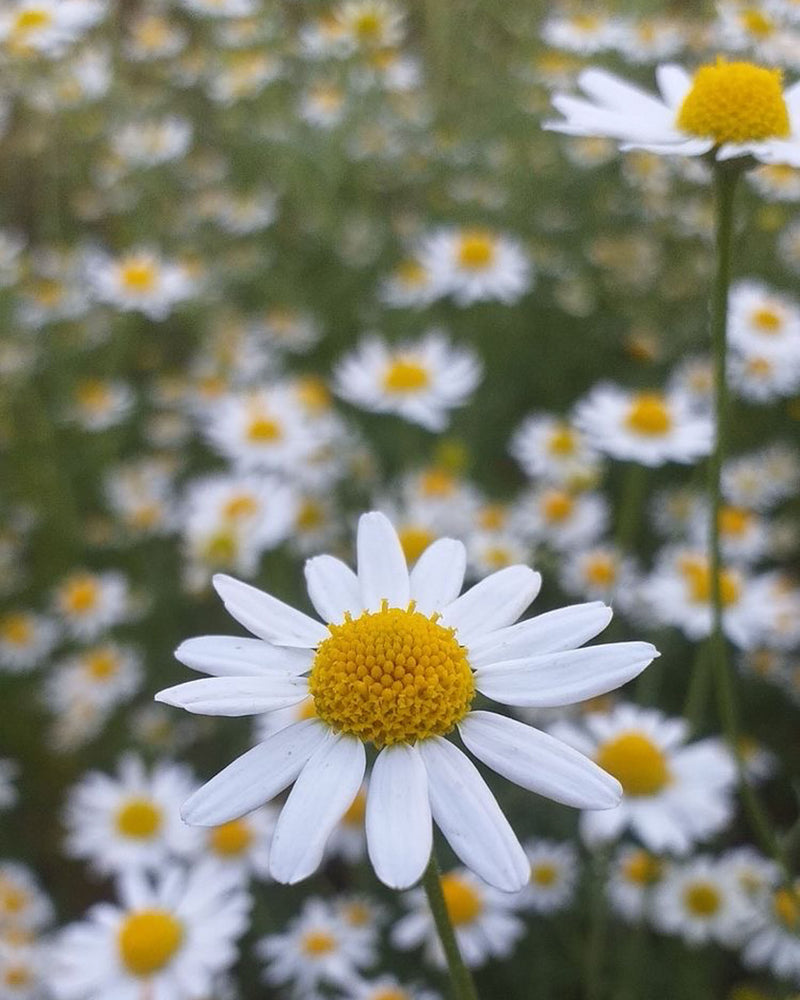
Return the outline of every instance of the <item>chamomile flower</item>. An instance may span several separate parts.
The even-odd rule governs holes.
[[[754,404],[769,404],[779,399],[794,396],[800,388],[800,341],[796,355],[789,357],[782,357],[778,352],[770,351],[731,352],[728,364],[728,378],[732,391],[740,397]]]
[[[484,964],[491,958],[507,958],[525,932],[525,926],[514,911],[520,904],[519,894],[503,892],[486,885],[465,869],[456,869],[441,875],[441,886],[447,910],[463,959],[467,966],[475,968]],[[423,889],[415,889],[404,898],[410,912],[395,923],[391,932],[391,942],[397,948],[407,950],[425,945],[427,960],[442,967],[446,962]]]
[[[466,348],[451,346],[440,331],[431,331],[419,340],[394,346],[376,337],[367,339],[339,362],[334,371],[334,388],[338,395],[356,405],[375,412],[394,413],[431,431],[442,431],[447,427],[450,410],[463,405],[481,379],[482,366],[474,352]]]
[[[0,616],[0,671],[12,673],[25,673],[43,664],[58,642],[60,631],[58,626],[52,618],[26,609],[10,609]]]
[[[800,305],[791,297],[776,291],[759,282],[748,280],[743,280],[735,283],[730,292],[728,320],[728,337],[731,345],[746,354],[767,353],[776,357],[796,358],[800,353]]]
[[[785,164],[763,165],[747,174],[747,179],[760,196],[768,201],[787,202],[795,202],[800,201],[800,176],[795,168]]]
[[[431,273],[415,256],[403,259],[382,282],[379,291],[379,298],[382,303],[391,308],[409,308],[420,309],[429,305],[439,295]]]
[[[542,38],[547,45],[583,55],[592,55],[609,49],[615,46],[622,36],[623,24],[619,19],[606,14],[593,13],[554,14],[546,20],[541,29]]]
[[[580,546],[565,553],[560,570],[560,584],[565,592],[589,600],[601,600],[607,603],[617,603],[616,597],[624,606],[635,586],[636,570],[634,562],[628,558],[615,546],[599,544],[585,548]]]
[[[45,973],[49,949],[47,943],[35,941],[16,941],[11,938],[4,939],[0,938],[0,1000],[46,1000],[49,994],[45,982]]]
[[[546,840],[530,840],[524,845],[530,864],[530,876],[528,886],[521,892],[521,906],[535,913],[552,913],[569,906],[574,896],[579,872],[577,852],[574,846],[567,842],[562,843]]]
[[[113,777],[97,771],[88,772],[70,792],[64,816],[67,833],[65,848],[68,855],[88,860],[94,869],[103,874],[140,870],[154,871],[172,858],[186,856],[195,850],[201,839],[201,832],[185,825],[178,814],[178,804],[197,784],[186,767],[164,762],[156,764],[148,775],[140,758],[128,754],[119,761],[117,775]]]
[[[686,397],[676,394],[666,395],[657,391],[634,392],[609,384],[599,384],[576,405],[574,420],[576,426],[584,435],[590,446],[617,459],[626,460],[649,466],[659,466],[668,462],[692,463],[710,453],[713,442],[713,423],[709,416],[696,413]]]
[[[765,519],[753,510],[731,504],[723,504],[719,510],[718,521],[720,543],[722,556],[726,561],[737,564],[752,565],[764,557],[767,551],[768,541],[767,525]],[[697,504],[689,526],[689,541],[700,549],[708,542],[710,515],[706,504]]]
[[[381,976],[376,979],[353,984],[349,986],[344,996],[345,1000],[441,1000],[441,996],[433,991],[416,986],[402,985],[400,981],[391,976]]]
[[[519,242],[510,236],[479,227],[471,228],[441,228],[425,236],[420,243],[417,253],[417,257],[423,269],[429,273],[439,296],[450,295],[458,306],[465,307],[480,301],[498,301],[511,306],[528,292],[532,284],[532,271],[529,257]]]
[[[462,543],[441,538],[424,552],[409,575],[397,534],[385,516],[371,512],[358,521],[358,574],[330,555],[306,562],[309,597],[326,625],[241,582],[219,575],[214,584],[230,612],[259,638],[206,637],[185,641],[176,653],[180,661],[214,676],[161,691],[156,699],[202,714],[253,715],[297,704],[312,694],[316,716],[283,728],[230,765],[189,799],[182,811],[188,823],[216,825],[245,814],[295,782],[276,825],[269,868],[276,881],[294,883],[311,874],[320,863],[328,837],[358,793],[365,773],[367,743],[379,748],[367,793],[366,828],[369,857],[380,879],[392,887],[408,887],[421,877],[431,853],[433,818],[463,862],[491,884],[514,892],[530,878],[527,858],[489,790],[468,757],[445,737],[457,726],[467,748],[485,764],[516,783],[564,803],[590,809],[615,807],[620,785],[595,764],[542,733],[505,716],[471,709],[476,690],[495,701],[527,707],[566,705],[613,689],[636,675],[658,654],[648,643],[630,642],[577,649],[607,625],[611,611],[599,603],[558,610],[512,625],[538,592],[540,577],[526,566],[512,566],[488,577],[459,597],[467,559]]]
[[[564,119],[545,123],[545,127],[568,134],[609,136],[621,142],[623,148],[640,148],[667,155],[702,156],[712,152],[718,161],[747,156],[765,163],[800,166],[800,86],[795,84],[784,91],[780,72],[746,62],[727,62],[720,58],[715,64],[701,66],[692,77],[678,64],[659,65],[656,77],[660,93],[657,97],[604,70],[591,68],[582,72],[577,81],[586,98],[558,94],[552,102]]]
[[[124,312],[137,310],[153,321],[164,321],[176,307],[196,294],[195,282],[184,265],[166,259],[156,252],[145,248],[139,248],[115,258],[99,251],[87,256],[87,277],[96,299]]]
[[[131,700],[141,686],[143,674],[140,654],[132,647],[109,642],[82,650],[55,666],[47,677],[44,688],[45,698],[51,710],[58,713],[67,712],[82,705],[90,705],[107,713],[117,706]]]
[[[704,855],[700,855],[689,861],[672,865],[656,890],[652,912],[653,923],[660,930],[680,935],[689,945],[696,946],[712,941],[731,947],[738,945],[743,939],[752,918],[751,909],[736,880],[720,861]]]
[[[60,582],[55,593],[54,606],[67,632],[74,637],[86,641],[93,641],[104,631],[130,618],[130,600],[127,580],[123,574],[113,570],[97,573],[84,570],[76,570]]]
[[[796,881],[790,886],[779,886],[776,878],[771,889],[756,904],[750,918],[747,937],[742,954],[743,963],[751,968],[766,968],[777,976],[800,984],[800,888],[800,884]]]
[[[86,996],[124,998],[157,997],[161,1000],[201,1000],[210,995],[216,976],[231,966],[237,957],[236,939],[246,930],[250,899],[236,875],[207,861],[187,870],[174,865],[163,869],[155,879],[131,870],[121,876],[118,883],[119,904],[101,903],[90,909],[85,920],[66,927],[54,945],[47,979],[57,1000],[84,1000]]]
[[[54,911],[53,906],[47,894],[42,889],[36,876],[30,868],[19,862],[4,859],[0,864],[0,935],[10,931],[35,932],[43,930],[52,920]]]
[[[629,922],[636,923],[649,916],[652,910],[654,890],[662,882],[669,863],[662,858],[642,848],[624,844],[617,851],[612,863],[606,890],[613,911]]]
[[[258,956],[267,963],[264,975],[265,981],[276,986],[290,986],[298,996],[315,995],[320,986],[343,988],[357,978],[357,974],[373,966],[376,960],[375,933],[371,927],[351,925],[333,908],[319,898],[306,899],[299,915],[289,922],[287,929],[283,933],[270,935],[257,942],[256,949]]]
[[[592,483],[599,477],[601,462],[600,454],[589,445],[585,437],[568,421],[546,414],[529,416],[513,435],[509,448],[510,453],[518,462],[527,476],[535,480],[543,480],[569,488]]]
[[[181,159],[189,149],[192,138],[192,126],[190,121],[180,116],[171,115],[161,119],[133,122],[121,127],[111,136],[111,145],[113,152],[131,168],[143,167],[148,168]]]
[[[607,714],[590,713],[581,724],[564,721],[554,724],[549,731],[596,761],[603,769],[615,775],[623,787],[625,797],[615,809],[585,812],[581,816],[581,833],[588,844],[604,843],[615,839],[630,828],[648,850],[658,853],[671,852],[684,855],[697,842],[708,838],[725,826],[732,816],[732,795],[735,782],[735,770],[731,756],[719,740],[710,738],[687,744],[688,726],[682,718],[668,718],[658,710],[640,708],[632,704],[620,704]]]
[[[598,492],[577,493],[557,487],[545,487],[527,491],[519,497],[514,506],[514,525],[523,537],[529,537],[560,552],[570,551],[590,545],[596,542],[607,527],[609,514],[607,500]]]
[[[0,16],[0,42],[10,53],[24,56],[35,54],[55,59],[97,20],[102,17],[105,5],[101,2],[66,0],[16,0]]]
[[[393,48],[402,42],[404,33],[404,10],[388,0],[345,0],[336,7],[333,15],[341,28],[342,38],[351,48],[369,50]]]
[[[273,808],[264,806],[245,816],[207,830],[202,852],[216,860],[221,867],[235,871],[244,882],[251,876],[263,880],[269,878],[269,850],[276,819],[276,812]]]

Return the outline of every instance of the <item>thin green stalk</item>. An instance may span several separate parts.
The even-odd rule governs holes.
[[[701,729],[706,712],[706,707],[711,685],[710,665],[708,661],[708,652],[706,644],[700,644],[697,649],[684,705],[683,714],[689,724],[691,735],[697,735]]]
[[[727,741],[736,761],[743,804],[754,832],[762,847],[787,871],[785,856],[766,815],[747,777],[741,747],[734,680],[728,659],[726,642],[723,631],[723,613],[719,517],[721,505],[721,471],[725,459],[728,429],[727,356],[727,319],[733,243],[734,198],[742,167],[734,162],[717,162],[714,171],[716,234],[716,270],[711,305],[711,343],[714,379],[714,404],[716,428],[715,445],[709,460],[708,490],[710,511],[710,543],[709,566],[712,625],[707,647],[721,723]]]
[[[630,462],[625,472],[618,509],[618,516],[615,542],[622,552],[634,550],[641,522],[642,511],[647,491],[648,469],[645,465],[634,462]]]
[[[455,1000],[478,1000],[478,994],[471,973],[464,963],[447,909],[445,898],[442,890],[440,871],[433,852],[422,878],[422,885],[425,891],[438,934],[445,954]]]
[[[604,846],[599,848],[593,858],[591,881],[590,912],[589,916],[590,920],[585,963],[585,1000],[600,1000],[605,992],[605,960],[607,953],[608,909],[606,894],[610,856],[610,849]]]

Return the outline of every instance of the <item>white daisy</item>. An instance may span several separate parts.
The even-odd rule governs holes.
[[[449,410],[464,404],[481,379],[482,367],[478,358],[471,349],[452,347],[441,332],[433,330],[419,339],[394,346],[376,337],[368,338],[338,363],[334,370],[334,389],[338,395],[357,406],[376,412],[394,413],[431,431],[443,431],[448,425]]]
[[[45,983],[45,972],[47,967],[48,945],[42,942],[32,941],[16,941],[10,936],[5,939],[0,939],[0,1000],[46,1000],[49,995]]]
[[[662,881],[669,863],[644,849],[623,844],[618,850],[612,862],[606,890],[613,911],[629,922],[637,923],[650,916],[652,910],[654,889]]]
[[[794,298],[776,291],[757,281],[742,280],[736,282],[730,290],[727,335],[731,345],[746,354],[767,353],[773,357],[797,358],[800,351],[800,306]]]
[[[666,395],[659,392],[634,392],[609,384],[598,384],[575,407],[574,423],[592,447],[615,458],[650,466],[658,466],[670,461],[691,463],[710,453],[713,442],[713,425],[710,416],[696,413],[686,397],[676,394]]]
[[[566,908],[573,900],[579,873],[577,852],[573,844],[567,842],[561,843],[542,839],[527,841],[524,846],[530,863],[530,877],[528,885],[522,892],[520,905],[536,913],[551,913]]]
[[[607,714],[593,713],[586,716],[582,724],[563,721],[551,726],[551,732],[591,758],[620,781],[626,796],[614,810],[584,812],[581,816],[581,834],[588,844],[613,841],[626,829],[631,829],[648,850],[658,853],[669,852],[685,854],[695,842],[706,839],[724,827],[731,820],[736,773],[731,756],[719,739],[710,738],[687,744],[688,724],[681,718],[668,718],[659,711],[622,703]]]
[[[54,910],[50,899],[42,889],[33,871],[24,864],[14,861],[1,861],[0,866],[0,935],[19,931],[29,933],[40,931],[52,921]]]
[[[527,476],[535,480],[543,480],[570,488],[593,483],[599,477],[601,469],[601,458],[597,451],[589,446],[583,434],[576,430],[568,421],[546,414],[529,416],[513,435],[508,451],[518,462]]]
[[[526,566],[512,566],[488,577],[459,597],[467,559],[462,543],[442,538],[427,549],[409,574],[398,537],[386,517],[372,512],[361,517],[358,530],[358,575],[332,556],[320,556],[306,563],[309,597],[328,626],[245,584],[220,575],[214,583],[229,611],[259,638],[206,637],[185,641],[176,653],[181,662],[216,676],[161,691],[156,699],[202,714],[253,715],[299,703],[312,693],[317,717],[289,725],[238,759],[190,798],[182,810],[187,822],[213,826],[244,814],[295,783],[275,828],[270,867],[275,880],[294,883],[318,868],[327,838],[357,794],[366,770],[365,743],[379,748],[370,778],[366,812],[368,853],[379,878],[392,887],[408,887],[420,878],[431,855],[433,817],[461,860],[491,884],[514,892],[529,879],[529,861],[486,784],[463,752],[445,737],[457,726],[465,746],[485,764],[516,783],[567,804],[587,808],[612,808],[619,801],[620,785],[595,764],[546,735],[498,713],[470,710],[476,690],[495,701],[530,707],[568,704],[612,690],[638,674],[658,653],[649,643],[629,642],[577,649],[606,626],[612,613],[600,603],[563,609],[512,625],[539,591],[540,577]]]
[[[65,848],[68,855],[88,860],[97,871],[104,874],[136,870],[155,870],[171,859],[195,852],[201,840],[201,832],[184,824],[178,812],[178,803],[197,786],[194,778],[185,766],[160,762],[148,774],[139,758],[129,754],[120,760],[116,778],[97,771],[88,772],[70,792],[66,806],[64,820],[67,832]]]
[[[795,84],[784,91],[780,72],[745,62],[728,63],[720,58],[717,63],[700,67],[692,78],[681,66],[670,64],[659,66],[655,74],[661,95],[655,96],[602,69],[590,68],[581,73],[577,83],[588,99],[559,94],[552,99],[555,107],[564,116],[562,120],[546,122],[544,127],[569,134],[609,136],[620,141],[623,149],[642,148],[657,153],[700,157],[712,152],[719,161],[748,155],[764,163],[785,163],[800,167],[800,85]]]
[[[269,851],[277,814],[273,807],[263,806],[245,816],[207,830],[203,850],[222,867],[236,872],[243,881],[252,876],[262,880],[269,878]]]
[[[776,878],[770,891],[757,901],[752,913],[742,957],[744,964],[751,968],[767,968],[776,976],[800,984],[800,882],[796,881],[790,886],[779,886]]]
[[[167,318],[176,306],[196,295],[195,282],[184,265],[166,259],[156,252],[146,248],[138,248],[116,258],[99,251],[87,255],[86,268],[88,281],[97,301],[108,304],[122,311],[139,311],[153,321],[161,321]]]
[[[501,892],[483,883],[466,869],[456,869],[441,875],[440,880],[446,908],[463,960],[468,967],[479,967],[492,958],[507,958],[525,932],[525,924],[513,913],[520,903],[520,894]],[[411,912],[395,922],[391,931],[391,944],[405,951],[425,944],[427,960],[442,967],[446,962],[424,891],[416,888],[403,899]]]
[[[528,537],[539,543],[543,543],[560,552],[570,551],[596,543],[608,525],[609,515],[608,503],[604,495],[598,492],[586,492],[578,493],[555,487],[544,487],[527,491],[520,496],[514,505],[513,525],[522,537]]]
[[[112,643],[106,643],[82,650],[54,666],[45,681],[44,690],[45,700],[51,711],[62,713],[84,704],[88,704],[107,713],[118,705],[131,700],[140,688],[143,676],[141,655],[134,647]]]
[[[129,416],[136,403],[135,393],[129,384],[119,379],[83,378],[75,385],[72,397],[66,413],[66,419],[75,421],[86,432],[100,432],[116,426]]]
[[[86,641],[92,641],[108,629],[130,618],[130,604],[127,580],[123,574],[116,571],[106,571],[98,573],[82,570],[77,570],[61,581],[56,590],[54,605],[67,632],[74,637]]]
[[[118,879],[119,905],[100,903],[91,908],[85,920],[68,926],[55,941],[48,970],[49,986],[58,1000],[83,1000],[87,997],[112,997],[116,1000],[141,1000],[145,996],[160,1000],[201,1000],[210,995],[216,976],[233,964],[237,956],[236,940],[247,928],[250,899],[236,876],[207,860],[188,870],[175,866],[165,868],[154,881],[140,872],[127,872]]]
[[[690,945],[696,946],[712,941],[731,947],[737,946],[743,939],[752,918],[751,907],[729,870],[716,859],[702,854],[687,862],[673,865],[655,891],[651,916],[655,926],[662,931],[678,934]]]
[[[25,609],[6,611],[0,618],[0,669],[12,673],[23,673],[42,665],[52,651],[59,639],[59,628],[51,618]]]
[[[344,994],[344,1000],[442,1000],[441,995],[425,988],[403,985],[398,980],[391,976],[380,976],[379,978],[354,984],[348,988]]]
[[[497,300],[507,305],[513,304],[529,291],[532,284],[532,272],[529,257],[518,241],[506,235],[477,227],[467,229],[441,228],[426,236],[420,243],[416,256],[425,272],[430,274],[432,283],[439,296],[451,295],[457,305],[464,307],[479,301]]]

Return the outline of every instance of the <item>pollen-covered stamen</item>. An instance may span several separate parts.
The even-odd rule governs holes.
[[[650,796],[656,794],[669,784],[671,777],[666,757],[646,734],[634,731],[622,733],[601,745],[596,756],[596,761],[599,766],[617,778],[627,796]]]
[[[714,65],[703,66],[696,72],[692,86],[682,103],[676,119],[677,128],[693,135],[714,140],[716,144],[756,142],[790,136],[790,123],[787,107],[783,96],[781,72],[743,62],[727,63],[721,59]]]
[[[428,617],[416,611],[413,601],[407,609],[391,608],[385,600],[379,612],[366,612],[356,619],[347,616],[341,625],[329,624],[331,636],[320,644],[310,673],[309,686],[318,716],[335,730],[381,746],[408,743],[449,732],[467,713],[474,697],[474,681],[464,647],[460,646],[453,630],[438,624],[438,614]]]
[[[666,434],[671,430],[673,421],[666,400],[659,392],[646,392],[635,395],[629,407],[625,422],[629,429],[641,435],[649,437],[658,437]]]
[[[400,394],[418,391],[427,388],[430,382],[430,376],[428,370],[419,362],[410,358],[398,358],[393,361],[384,374],[383,381],[384,389],[389,392]]]

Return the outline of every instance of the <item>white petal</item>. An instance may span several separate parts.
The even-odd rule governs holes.
[[[308,682],[306,678],[287,673],[273,672],[256,677],[212,677],[191,681],[168,688],[157,693],[155,697],[156,701],[182,708],[191,713],[216,716],[242,716],[259,714],[290,706],[303,700],[308,695]]]
[[[304,648],[313,648],[329,636],[328,630],[321,624],[300,611],[256,588],[223,574],[216,574],[213,578],[213,584],[230,614],[254,635],[279,645]]]
[[[310,758],[297,779],[280,814],[272,840],[270,858],[270,871],[273,878],[285,884],[293,884],[312,874],[319,866],[329,836],[357,795],[363,779],[366,763],[364,744],[352,737],[339,735],[330,737]]]
[[[488,766],[516,784],[567,805],[590,809],[612,808],[620,802],[622,791],[619,782],[577,751],[558,740],[521,722],[489,712],[471,712],[458,727],[465,744],[472,753]]]
[[[604,107],[620,111],[632,117],[641,117],[658,120],[663,119],[668,115],[668,109],[660,99],[610,72],[596,68],[589,68],[579,74],[578,83],[581,90]]]
[[[441,538],[429,545],[417,561],[410,573],[410,595],[417,605],[417,610],[426,615],[440,611],[459,596],[463,583],[466,566],[466,551],[463,543],[455,539]]]
[[[181,809],[181,815],[187,823],[203,826],[214,826],[228,822],[249,812],[272,799],[293,781],[314,752],[326,740],[329,730],[316,719],[308,719],[293,724],[274,734],[235,760],[191,796]]]
[[[326,623],[340,623],[344,620],[345,612],[349,612],[357,618],[364,609],[361,599],[358,579],[353,570],[340,560],[330,555],[321,555],[308,560],[305,565],[305,573],[309,597],[317,612]]]
[[[670,108],[677,110],[688,92],[691,88],[692,82],[691,78],[682,67],[675,64],[664,64],[656,68],[656,77],[659,89],[665,101]]]
[[[530,876],[530,864],[519,842],[491,792],[475,767],[455,745],[440,737],[434,737],[420,742],[419,747],[428,774],[429,796],[433,818],[456,854],[464,864],[485,881],[503,891],[514,892],[526,885]]]
[[[387,600],[390,607],[406,608],[410,599],[409,576],[405,558],[396,532],[390,521],[380,511],[363,514],[359,520],[357,538],[358,576],[363,606],[372,611],[378,611],[383,600]]]
[[[432,823],[428,792],[427,772],[417,747],[400,744],[383,749],[377,757],[370,778],[366,811],[366,832],[369,857],[379,879],[391,888],[404,889],[418,881],[426,868],[432,850]]]
[[[471,637],[477,637],[515,622],[536,596],[541,585],[541,576],[525,565],[514,565],[498,571],[483,579],[443,610],[442,623],[457,630],[460,642],[469,642]]]
[[[528,707],[558,707],[586,700],[616,689],[640,674],[659,653],[651,644],[642,642],[624,642],[607,644],[524,658],[491,664],[476,671],[475,682],[477,689],[486,696],[504,704]]]
[[[471,665],[475,668],[492,663],[576,648],[597,635],[607,626],[612,617],[612,609],[598,601],[564,607],[536,616],[480,638],[470,645],[469,657]]]
[[[308,652],[290,648],[275,646],[262,640],[227,636],[203,636],[186,640],[175,651],[175,657],[186,666],[213,676],[230,676],[261,675],[266,671],[277,669],[296,674],[304,673],[310,666],[312,658]]]

